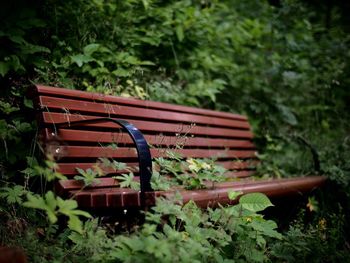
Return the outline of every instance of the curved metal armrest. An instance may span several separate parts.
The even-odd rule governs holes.
[[[151,183],[150,182],[152,174],[152,163],[151,154],[147,143],[143,135],[135,126],[128,122],[124,120],[116,119],[105,117],[100,118],[77,121],[73,121],[62,123],[54,124],[57,129],[89,124],[105,122],[112,122],[121,126],[129,135],[132,139],[135,144],[137,150],[138,156],[139,165],[140,181],[140,189],[142,193],[149,191],[153,191],[151,187]]]

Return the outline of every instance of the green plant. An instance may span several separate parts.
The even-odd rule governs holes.
[[[27,194],[27,201],[23,203],[24,206],[41,210],[45,211],[50,222],[52,224],[56,223],[59,215],[64,215],[69,218],[68,223],[69,228],[76,231],[80,233],[82,232],[82,223],[78,216],[82,216],[90,219],[90,214],[84,211],[76,209],[78,206],[76,200],[64,200],[60,197],[56,197],[52,191],[48,191],[43,197],[39,195],[35,195],[30,193]]]
[[[155,158],[155,168],[159,170],[159,172],[154,173],[153,183],[156,189],[168,189],[172,186],[177,185],[182,186],[186,189],[197,189],[213,187],[216,182],[221,182],[226,180],[225,173],[228,171],[223,167],[215,163],[215,159],[196,159],[192,158],[185,160],[173,151],[167,150],[167,154],[166,158],[161,157],[159,158]]]
[[[140,188],[140,183],[134,180],[134,175],[131,171],[129,174],[123,174],[120,176],[116,176],[112,178],[118,179],[120,183],[119,182],[120,187],[125,188],[130,188],[135,190],[139,190]]]
[[[98,184],[99,182],[99,180],[95,178],[102,175],[102,171],[101,170],[91,169],[92,168],[87,169],[84,171],[83,169],[77,168],[77,172],[78,171],[80,175],[78,175],[74,176],[74,179],[83,182],[85,186],[88,186],[94,184]]]
[[[248,261],[262,262],[267,259],[265,252],[268,238],[281,239],[281,235],[275,230],[277,226],[275,222],[263,218],[258,212],[272,205],[264,194],[255,194],[242,195],[238,205],[230,207],[221,207],[214,210],[202,211],[192,201],[185,205],[175,203],[171,200],[160,199],[152,210],[146,214],[146,222],[139,231],[129,236],[118,236],[116,246],[112,251],[110,255],[124,262],[172,262],[176,261],[183,262],[227,262],[244,259]],[[159,227],[161,231],[154,231]]]
[[[310,150],[292,138],[301,137],[313,147],[320,159],[320,172],[328,175],[334,185],[325,191],[323,199],[332,203],[326,208],[319,201],[319,212],[327,222],[326,238],[322,239],[316,222],[310,227],[293,224],[280,242],[271,250],[271,260],[278,261],[346,260],[346,234],[349,230],[349,135],[349,48],[348,5],[338,1],[305,2],[292,0],[274,1],[148,1],[47,1],[29,4],[25,1],[5,2],[1,4],[0,57],[0,220],[0,238],[3,243],[11,241],[24,246],[33,262],[101,260],[111,259],[101,243],[104,238],[114,246],[113,238],[108,239],[95,224],[86,224],[86,235],[75,234],[75,247],[69,241],[70,230],[61,232],[36,210],[29,210],[20,205],[27,193],[36,190],[31,183],[37,177],[43,195],[47,191],[45,180],[63,179],[50,159],[43,167],[32,158],[38,154],[31,100],[24,96],[27,87],[33,82],[97,92],[191,105],[247,114],[256,136],[261,162],[258,171],[261,177],[281,177],[315,173]],[[156,160],[161,168],[152,177],[152,185],[156,190],[179,184],[191,188],[211,187],[215,182],[206,182],[212,168],[198,170],[193,178],[186,169],[190,164],[180,158]],[[213,248],[203,241],[203,249],[198,246],[192,233],[186,245],[186,232],[182,236],[167,230],[166,234],[153,232],[144,240],[151,240],[174,236],[181,249],[189,252],[193,245],[193,254],[185,254],[184,260],[202,260],[201,253],[207,254],[217,261],[228,258],[226,250]],[[252,260],[253,255],[261,260],[262,246],[242,231],[240,236],[236,235],[234,251],[240,256],[236,261]],[[89,186],[98,177],[91,171],[85,171],[77,178]],[[127,170],[124,164],[100,160],[99,167],[105,162],[121,170]],[[172,252],[175,245],[156,241],[156,245]],[[345,219],[334,210],[338,203],[344,210]],[[268,246],[263,257],[269,261],[270,250]],[[99,254],[93,251],[93,243],[97,244]],[[339,228],[336,222],[344,222],[344,228]],[[335,214],[334,219],[326,218],[326,214]],[[203,218],[203,225],[214,221]],[[124,179],[132,183],[128,174]]]
[[[29,177],[42,177],[41,179],[49,182],[55,180],[59,179],[60,180],[67,179],[65,176],[58,172],[56,172],[57,168],[58,168],[57,163],[53,160],[51,156],[47,156],[50,158],[46,160],[45,161],[45,166],[39,165],[38,161],[33,157],[27,157],[27,162],[28,166],[26,169],[22,171],[22,173]]]
[[[210,187],[214,187],[215,182],[222,182],[226,180],[225,174],[227,169],[219,165],[215,164],[215,160],[203,159],[195,159],[191,158],[187,159],[185,167],[188,168],[189,173],[185,173],[180,175],[175,178],[187,189],[197,189]]]
[[[272,245],[271,250],[272,258],[274,262],[298,262],[302,261],[321,262],[332,262],[338,260],[345,262],[349,261],[349,248],[346,247],[346,243],[343,236],[344,226],[344,216],[342,213],[334,214],[329,214],[325,217],[316,216],[312,223],[305,224],[302,220],[303,218],[303,213],[301,213],[296,221],[291,223],[288,230],[284,234],[282,239]]]

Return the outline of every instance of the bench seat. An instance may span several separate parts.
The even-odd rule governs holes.
[[[122,208],[140,207],[154,204],[156,197],[173,195],[178,191],[186,202],[192,200],[202,207],[210,205],[230,203],[227,194],[230,190],[249,192],[263,192],[269,196],[300,195],[321,186],[325,181],[325,177],[321,176],[299,177],[300,178],[258,180],[251,178],[257,164],[256,149],[252,141],[253,135],[247,118],[241,115],[164,103],[112,96],[40,85],[35,85],[33,99],[38,112],[38,120],[41,136],[41,142],[46,154],[51,154],[57,159],[58,171],[69,179],[56,182],[56,189],[59,194],[75,198],[80,206],[87,209]],[[169,150],[176,152],[184,158],[215,158],[217,163],[225,167],[228,171],[225,176],[231,179],[225,182],[215,183],[214,187],[198,190],[186,190],[178,188],[167,191],[153,191],[150,186],[150,178],[152,174],[151,158],[162,157],[166,158]],[[141,192],[120,187],[114,176],[124,172],[104,169],[105,176],[99,178],[99,183],[85,188],[81,182],[73,179],[77,172],[77,167],[85,170],[94,166],[99,157],[111,158],[124,163],[133,168],[141,183]]]

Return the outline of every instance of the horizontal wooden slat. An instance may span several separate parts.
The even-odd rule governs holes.
[[[46,109],[60,109],[70,112],[76,111],[82,113],[89,114],[100,114],[101,116],[118,118],[133,117],[141,118],[147,120],[170,121],[175,122],[203,124],[213,126],[221,126],[245,129],[249,129],[249,123],[246,121],[218,118],[220,117],[210,117],[199,115],[158,110],[143,108],[131,107],[112,104],[100,103],[58,98],[42,96],[40,99],[40,105]]]
[[[131,123],[141,131],[152,132],[165,132],[183,134],[189,134],[211,136],[252,139],[253,134],[248,130],[237,130],[225,128],[204,127],[196,125],[196,126],[167,123],[152,122],[128,119],[123,119]],[[43,112],[43,119],[44,123],[48,124],[70,122],[68,121],[85,120],[93,119],[97,118],[93,116],[81,115]],[[107,123],[102,123],[85,125],[85,127],[100,127],[114,129],[118,126],[116,124],[109,122],[105,122]]]
[[[57,171],[65,175],[76,175],[77,173],[76,167],[85,170],[90,169],[88,168],[93,169],[97,164],[100,168],[106,174],[113,173],[117,172],[111,168],[107,168],[105,167],[100,163],[58,163],[58,167]],[[222,161],[217,163],[222,166],[229,170],[241,170],[254,168],[257,162],[258,161]],[[135,171],[137,171],[138,165],[138,163],[125,163]],[[118,171],[118,173],[124,172],[126,171]]]
[[[243,178],[248,178],[253,176],[256,172],[255,170],[243,170],[241,171],[229,171],[225,173],[225,177],[228,178],[232,179]]]
[[[234,170],[251,169],[255,169],[255,168],[259,162],[258,160],[254,159],[250,160],[246,160],[246,161],[239,160],[235,161],[229,160],[231,161],[216,161],[215,163],[218,165],[220,165],[229,170]]]
[[[55,155],[63,156],[66,158],[96,158],[100,157],[113,158],[136,158],[137,154],[136,149],[132,148],[128,148],[120,147],[117,149],[113,149],[109,147],[101,147],[79,146],[52,146],[52,149],[48,149],[49,152]],[[239,158],[255,158],[255,151],[251,150],[225,150],[203,149],[175,149],[171,151],[181,154],[183,157],[198,158],[232,158],[230,159]],[[151,149],[151,154],[153,158],[162,157],[167,156],[166,149]]]
[[[83,182],[78,180],[71,179],[65,180],[61,180],[59,181],[60,187],[60,189],[65,190],[78,190],[83,188],[86,190],[93,188],[100,188],[115,187],[119,187],[119,183],[118,180],[110,177],[104,177],[102,178],[97,178],[95,182],[91,185],[87,187],[85,187]],[[242,171],[238,172],[230,172],[227,177],[227,178],[231,179],[236,178],[245,178],[249,177],[252,173],[252,171]],[[222,183],[215,183],[213,184],[217,187],[223,187],[225,184],[222,186]],[[139,177],[135,175],[134,180],[134,181],[139,182]],[[212,184],[211,182],[207,182],[207,187],[211,188]],[[227,185],[232,185],[232,181],[227,181]]]
[[[229,200],[228,195],[228,190],[239,191],[243,193],[259,192],[264,193],[270,197],[294,195],[301,195],[324,184],[326,177],[318,176],[282,179],[252,181],[246,180],[239,182],[231,182],[217,183],[213,189],[195,190],[180,190],[179,192],[183,199],[183,202],[186,203],[192,200],[200,207],[205,207],[220,204],[234,203],[238,200]],[[70,191],[71,193],[77,200],[80,206],[85,207],[121,207],[140,206],[139,191],[129,189],[113,188],[98,188],[81,191],[77,190]],[[151,195],[168,197],[172,197],[179,189],[165,192],[161,191],[157,191],[149,194]]]
[[[158,146],[174,146],[205,147],[209,148],[214,147],[234,148],[255,149],[254,144],[249,140],[220,139],[215,138],[197,137],[184,137],[152,135],[144,135],[145,138],[148,144]],[[127,144],[134,144],[131,138],[128,134],[117,132],[102,132],[79,130],[60,129],[58,132],[58,139],[69,142],[86,142],[109,143],[115,143],[120,145]],[[55,139],[55,136],[52,135],[53,129],[45,129],[46,139]]]
[[[192,200],[200,207],[215,206],[219,203],[222,204],[233,204],[238,202],[238,199],[234,200],[229,200],[228,195],[228,191],[238,191],[244,193],[242,194],[257,192],[263,193],[270,197],[277,197],[295,195],[301,195],[323,185],[326,179],[325,177],[319,176],[311,176],[307,177],[269,180],[261,180],[249,182],[248,180],[243,182],[235,182],[231,184],[225,183],[221,183],[225,186],[212,189],[188,191],[181,191],[180,194],[183,198],[183,202],[186,203]],[[167,192],[164,196],[171,196],[174,194]]]
[[[109,174],[116,173],[116,172],[113,168],[105,167],[100,163],[93,163],[90,162],[86,163],[57,163],[58,167],[57,172],[59,172],[63,174],[68,176],[71,175],[76,175],[77,173],[76,167],[85,170],[90,169],[94,169],[94,168],[97,164],[98,166],[105,174]],[[133,162],[135,163],[125,163],[135,172],[137,172],[138,168],[138,163]],[[127,171],[118,171],[118,173],[122,173]]]
[[[71,98],[79,98],[87,100],[94,101],[110,103],[116,103],[124,105],[131,105],[139,107],[154,109],[158,109],[170,111],[189,113],[198,114],[206,116],[212,116],[217,117],[228,118],[236,120],[248,120],[245,116],[237,114],[228,113],[204,109],[191,107],[158,102],[150,101],[145,101],[131,98],[127,98],[105,95],[97,93],[93,93],[75,90],[70,90],[62,88],[58,88],[41,85],[36,85],[35,87],[39,95],[49,95],[54,97],[59,96]]]

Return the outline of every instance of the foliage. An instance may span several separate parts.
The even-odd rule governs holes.
[[[0,219],[5,223],[0,226],[1,243],[17,239],[19,245],[24,246],[33,262],[72,261],[102,261],[124,259],[133,251],[148,260],[172,254],[177,245],[183,253],[182,261],[205,260],[201,257],[206,253],[211,261],[222,262],[229,258],[238,261],[314,261],[346,259],[349,225],[350,195],[349,91],[349,50],[348,3],[322,1],[316,4],[294,0],[272,1],[201,1],[193,0],[171,1],[144,0],[106,1],[49,0],[32,3],[16,0],[1,4],[0,13],[2,24],[0,31],[0,83],[2,91],[0,98]],[[310,198],[308,204],[316,220],[310,227],[306,222],[293,223],[282,238],[275,230],[276,225],[255,213],[258,207],[253,197],[243,196],[238,206],[200,212],[192,203],[185,207],[161,203],[155,208],[154,216],[163,219],[159,223],[150,220],[152,214],[147,212],[147,223],[133,234],[120,236],[117,242],[94,222],[88,221],[83,225],[77,216],[88,216],[76,209],[74,201],[60,199],[47,190],[47,182],[65,178],[56,171],[56,165],[52,157],[35,159],[39,154],[32,102],[24,95],[32,82],[124,96],[129,96],[247,114],[253,127],[262,162],[257,172],[263,177],[282,177],[319,173],[326,174],[334,184],[317,199]],[[166,189],[179,183],[188,189],[211,188],[225,171],[213,165],[213,160],[183,160],[177,155],[155,160],[160,170],[152,175],[152,188]],[[125,187],[139,188],[133,178],[133,170],[113,160],[101,159],[99,164],[91,170],[79,171],[76,177],[85,187],[98,182],[103,166],[127,172],[119,178]],[[68,217],[71,229],[60,230],[54,222],[60,216]],[[40,212],[24,207],[23,203],[50,215],[51,222]],[[238,220],[229,221],[237,215],[237,211],[243,211]],[[327,226],[322,232],[321,223],[324,218]],[[334,213],[335,202],[342,210]],[[317,156],[321,169],[314,167]],[[232,192],[230,196],[235,199],[241,194]],[[325,207],[325,199],[331,204]],[[269,246],[270,237],[274,244]]]
[[[99,180],[95,178],[99,175],[102,175],[98,172],[100,171],[92,170],[94,169],[88,168],[85,172],[83,169],[77,168],[77,172],[78,171],[80,175],[76,175],[74,178],[74,179],[80,181],[78,180],[83,181],[84,185],[85,186],[89,186],[93,184],[98,184],[99,182]]]
[[[52,191],[47,191],[44,197],[39,196],[28,193],[27,197],[27,201],[23,203],[24,206],[37,209],[44,210],[46,213],[49,220],[52,224],[56,223],[58,219],[58,215],[63,214],[69,218],[68,225],[69,228],[78,232],[82,233],[82,224],[78,216],[83,216],[88,218],[91,217],[87,212],[83,211],[77,209],[78,206],[76,200],[64,200],[60,197],[56,197]]]
[[[244,208],[246,204],[264,205],[266,207],[270,205],[269,200],[262,194],[248,194],[245,199],[241,199],[239,205],[225,208],[209,209],[205,211],[200,210],[192,201],[185,205],[179,204],[173,204],[172,200],[159,199],[152,212],[146,213],[146,222],[139,231],[129,236],[120,236],[116,238],[116,248],[112,249],[111,256],[123,262],[223,262],[229,262],[241,259],[262,262],[265,258],[266,238],[280,239],[281,235],[275,230],[277,226],[273,221],[267,220],[255,213],[261,209],[252,209],[248,210]],[[154,231],[160,227],[161,231]],[[243,235],[246,242],[242,242]],[[236,253],[231,253],[234,249]],[[256,203],[251,201],[255,199]]]
[[[140,188],[140,183],[134,180],[134,176],[132,172],[128,173],[130,174],[122,174],[121,176],[117,176],[113,178],[120,180],[120,187],[125,188],[130,188],[135,190],[139,190]]]
[[[214,187],[216,182],[221,182],[226,180],[225,173],[228,171],[223,167],[215,163],[215,159],[199,159],[191,158],[184,160],[180,155],[175,152],[168,150],[166,158],[160,157],[154,160],[155,168],[159,170],[152,175],[152,184],[156,190],[165,190],[173,186],[181,186],[188,190],[195,189],[200,189]]]
[[[271,252],[272,258],[274,262],[304,262],[308,261],[315,262],[333,262],[339,260],[346,262],[350,259],[348,251],[344,246],[343,234],[344,228],[344,216],[341,212],[340,214],[330,214],[325,218],[321,217],[317,217],[312,224],[305,224],[301,221],[302,215],[297,221],[292,223],[283,238],[272,246]]]

